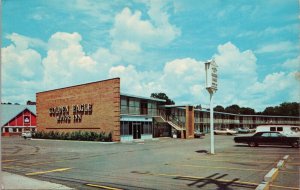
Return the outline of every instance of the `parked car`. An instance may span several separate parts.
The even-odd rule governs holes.
[[[260,132],[256,133],[252,136],[235,137],[234,139],[235,143],[242,143],[247,144],[251,147],[262,145],[288,145],[294,147],[299,147],[300,137],[289,137],[282,134],[278,132],[272,132],[268,131],[266,132]]]
[[[28,131],[24,131],[26,132],[23,132],[21,136],[25,139],[28,138],[32,138],[32,132]]]
[[[203,133],[199,131],[201,130],[195,130],[194,133],[194,138],[200,138],[206,134]]]
[[[236,132],[237,131],[239,133],[250,133],[251,132],[249,128],[237,128]]]
[[[298,126],[282,125],[261,125],[256,127],[256,132],[263,132],[267,131],[278,132],[287,136],[300,136],[300,127]]]
[[[226,135],[232,135],[237,134],[237,131],[228,129],[221,129],[219,130],[214,130],[214,134],[216,135],[220,135],[218,134],[223,135],[221,134]]]

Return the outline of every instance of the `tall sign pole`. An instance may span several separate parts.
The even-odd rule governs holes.
[[[218,84],[217,65],[214,60],[210,60],[212,61],[208,61],[205,63],[206,79],[206,88],[210,95],[210,128],[211,146],[211,154],[215,154],[214,139],[214,127],[213,108],[213,95],[217,90]]]

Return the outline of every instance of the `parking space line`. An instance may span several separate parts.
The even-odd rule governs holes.
[[[300,166],[300,163],[292,162],[287,162],[288,165],[293,165]]]
[[[208,166],[192,165],[177,165],[173,164],[176,166],[190,167],[194,167],[199,168],[197,167],[205,168],[209,168],[222,169],[237,170],[253,171],[258,171],[265,172],[270,170],[255,169],[244,169],[240,168],[226,167],[220,167]]]
[[[255,185],[255,186],[259,185],[258,183],[243,181],[237,181],[221,179],[217,178],[215,179],[208,177],[191,176],[184,176],[177,174],[171,174],[157,173],[143,172],[139,172],[136,171],[132,172],[132,173],[148,175],[157,176],[165,176],[169,177],[184,178],[188,179],[199,180],[203,179],[203,180],[207,179],[208,180],[212,180],[220,182],[225,182],[237,184],[251,185]]]
[[[271,154],[276,154],[274,155],[282,154],[284,156],[286,154],[297,154],[299,153],[292,151],[294,152],[266,152],[265,150],[263,151],[259,151],[255,150],[257,151],[238,151],[241,153],[256,153]],[[237,152],[221,152],[218,154],[223,154],[221,153],[228,154],[234,154]]]
[[[91,184],[85,184],[85,185],[93,187],[101,188],[102,189],[115,190],[122,190],[122,189],[111,187],[101,185]]]
[[[280,188],[285,189],[299,190],[300,190],[300,188],[294,187],[281,186],[277,185],[272,185],[271,183],[270,187]]]
[[[58,169],[51,170],[45,171],[35,172],[24,174],[27,176],[37,175],[49,173],[56,172],[60,172],[72,169],[70,168],[60,168]]]
[[[235,161],[229,160],[219,160],[205,159],[189,159],[192,160],[205,161],[220,162],[233,162]],[[238,163],[256,163],[269,164],[274,163],[272,164],[278,163],[274,161],[272,162],[257,161],[244,161],[242,162],[235,162]]]
[[[2,160],[2,163],[11,162],[17,161],[17,159],[12,159],[14,160]]]

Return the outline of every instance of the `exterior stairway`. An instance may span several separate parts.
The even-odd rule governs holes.
[[[172,127],[178,131],[181,131],[186,130],[173,122],[169,120],[168,120],[162,116],[155,116],[154,118],[156,122],[161,123],[167,123]]]

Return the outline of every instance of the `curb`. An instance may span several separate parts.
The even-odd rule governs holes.
[[[285,163],[289,158],[289,155],[285,155],[283,158],[283,160],[279,160],[279,161],[276,166],[276,168],[272,168],[264,177],[264,181],[259,184],[256,188],[255,190],[269,190],[270,186],[270,183],[274,181],[278,175],[279,171],[279,169],[282,169],[284,167]]]
[[[272,168],[264,177],[264,181],[266,182],[270,182],[274,181],[278,174],[278,168]]]
[[[73,140],[68,140],[52,139],[42,139],[36,138],[32,138],[27,140],[40,141],[55,141],[62,142],[60,141],[71,142],[80,142],[91,143],[106,144],[115,144],[120,142],[110,142],[94,141],[89,141]]]
[[[268,182],[263,182],[257,186],[255,190],[269,190],[270,183]]]
[[[281,169],[284,167],[285,163],[285,161],[283,160],[281,160],[277,163],[276,168]]]
[[[289,157],[289,155],[285,155],[283,158],[283,160],[288,161]]]

